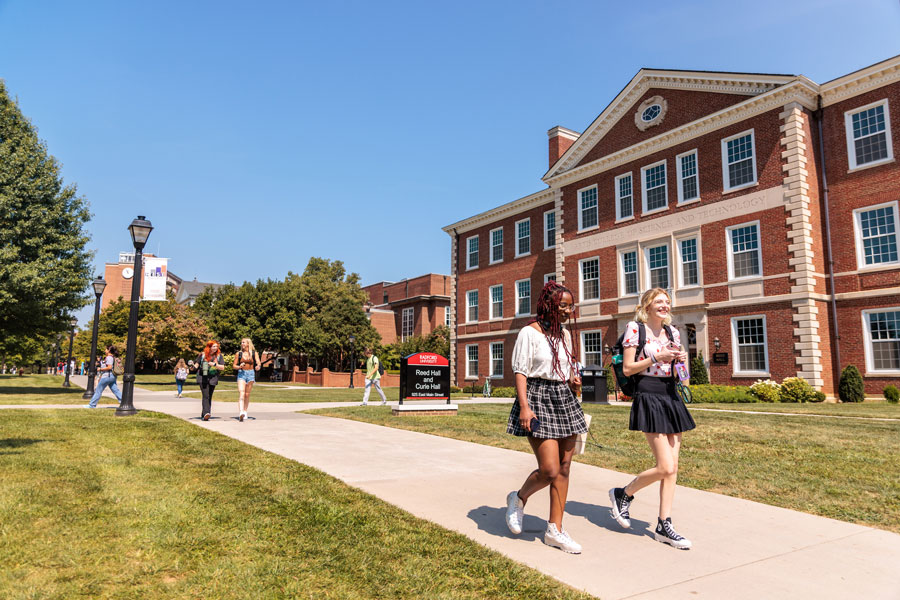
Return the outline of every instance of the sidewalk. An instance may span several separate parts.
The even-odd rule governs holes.
[[[237,414],[236,402],[213,401],[213,420],[199,420],[199,399],[175,399],[170,392],[135,390],[135,405],[140,409],[163,412],[316,468],[414,514],[461,533],[520,562],[602,598],[676,599],[681,598],[833,598],[900,599],[900,535],[680,486],[676,495],[675,524],[695,544],[691,551],[680,551],[652,540],[657,500],[655,486],[636,498],[631,508],[632,530],[623,531],[609,516],[608,488],[626,483],[631,476],[574,462],[564,525],[584,549],[582,555],[568,555],[544,545],[541,541],[548,509],[548,494],[542,490],[527,505],[523,535],[513,538],[504,523],[505,495],[517,487],[536,463],[529,454],[352,421],[304,414],[296,411],[354,403],[250,404],[253,419],[242,423],[233,418]],[[236,393],[221,394],[232,401]]]

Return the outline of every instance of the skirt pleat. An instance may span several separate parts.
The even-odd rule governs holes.
[[[631,408],[629,423],[630,430],[652,433],[675,434],[694,429],[696,425],[690,413],[683,402],[676,396],[674,379],[645,376],[640,378]]]
[[[587,432],[587,426],[582,409],[566,382],[534,378],[528,378],[527,383],[527,397],[528,405],[540,422],[539,431],[529,434],[519,423],[520,410],[518,401],[514,401],[508,420],[507,433],[519,436],[531,435],[536,438],[547,439],[560,439]]]

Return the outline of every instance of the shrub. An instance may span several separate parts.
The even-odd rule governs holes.
[[[887,402],[893,404],[897,404],[900,399],[900,390],[896,387],[892,385],[888,385],[883,389],[883,394]]]
[[[479,394],[479,395],[483,393],[483,385],[478,384],[474,383],[469,385],[462,388],[462,393],[475,394]]]
[[[823,402],[826,400],[826,396],[824,392],[818,391],[817,392],[816,390],[814,399],[810,400],[810,402]]]
[[[750,386],[750,391],[759,401],[772,403],[780,401],[780,390],[781,386],[777,382],[770,380],[758,380]]]
[[[780,395],[780,401],[784,403],[802,403],[809,402],[815,399],[815,389],[804,379],[800,377],[788,377],[783,380],[781,384]]]
[[[699,385],[692,384],[690,387],[693,399],[693,403],[751,403],[758,402],[758,399],[750,392],[750,388],[743,386],[731,386],[703,384]]]
[[[450,385],[450,392],[453,393],[458,393],[462,392],[462,388],[455,386]]]
[[[692,385],[705,385],[710,383],[708,373],[703,357],[702,350],[690,363],[690,380]]]
[[[839,382],[838,394],[841,402],[862,402],[865,396],[862,377],[858,369],[853,365],[849,365],[842,370]]]
[[[615,392],[616,386],[615,375],[613,370],[611,366],[607,369],[606,382],[606,388],[608,393],[611,394]]]
[[[516,398],[516,391],[514,387],[496,387],[492,389],[491,394],[492,397],[501,398]]]

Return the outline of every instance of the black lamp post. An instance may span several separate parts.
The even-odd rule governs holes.
[[[68,355],[65,366],[65,378],[62,386],[67,388],[71,386],[70,382],[72,355],[73,345],[73,341],[76,325],[77,327],[77,319],[72,318],[70,322],[70,335],[68,351]]]
[[[351,345],[351,362],[350,379],[349,388],[352,389],[354,388],[354,381],[353,383],[355,368],[355,343],[356,339],[354,335],[349,335],[348,339]]]
[[[153,228],[151,223],[143,216],[138,216],[128,227],[131,235],[135,252],[129,317],[122,394],[122,400],[115,413],[118,416],[127,416],[134,415],[137,411],[133,404],[133,390],[135,378],[135,364],[137,329],[142,278],[142,251]]]
[[[84,400],[93,397],[96,373],[97,344],[100,306],[101,296],[107,284],[105,280],[98,275],[92,283],[96,298],[93,322],[90,361],[88,367],[88,380],[86,389],[83,395]]]

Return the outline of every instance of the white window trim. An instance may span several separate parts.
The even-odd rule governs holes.
[[[587,366],[585,336],[590,333],[597,333],[601,335],[601,343],[602,341],[603,333],[602,329],[588,329],[580,332],[580,358],[579,360],[582,365]],[[602,365],[603,346],[601,344],[601,363],[597,363]]]
[[[530,301],[533,297],[533,290],[531,290],[531,282],[530,278],[524,278],[519,280],[516,280],[514,284],[515,288],[515,300],[516,304],[515,309],[515,316],[528,316],[532,313],[530,308],[528,313],[523,313],[519,312],[520,295],[519,294],[519,282],[529,281],[529,308],[534,304]]]
[[[700,194],[699,177],[700,174],[698,152],[696,148],[687,152],[675,156],[677,176],[677,205],[679,206],[699,202],[701,198]],[[681,159],[692,154],[695,156],[697,187],[697,197],[685,200],[683,197],[683,179]]]
[[[668,240],[659,240],[656,242],[642,242],[640,246],[643,263],[643,269],[644,279],[640,280],[644,284],[642,289],[647,290],[651,289],[651,270],[649,262],[649,250],[666,245],[667,252],[668,287],[665,289],[673,289],[673,271],[672,267],[673,263],[673,254],[671,245]]]
[[[728,137],[721,140],[722,173],[723,181],[723,193],[726,193],[752,187],[758,185],[758,175],[756,158],[757,154],[755,144],[755,130],[751,129]],[[727,148],[727,142],[740,137],[746,136],[749,133],[751,137],[751,146],[753,150],[752,155],[753,181],[742,184],[738,186],[730,187]]]
[[[558,229],[556,219],[554,222],[554,228],[555,232],[554,237],[554,243],[551,247],[547,245],[547,233],[548,227],[547,225],[548,215],[553,214],[555,215],[556,211],[554,210],[544,211],[544,221],[543,219],[544,227],[543,233],[544,241],[544,250],[548,250],[556,248],[556,243],[555,238],[558,233]]]
[[[401,341],[405,341],[408,337],[412,337],[415,333],[414,334],[415,322],[415,316],[414,307],[407,307],[402,309],[401,316]],[[412,322],[409,335],[405,335],[403,331],[405,327],[407,313],[412,315]]]
[[[683,235],[675,238],[678,276],[677,275],[678,287],[682,289],[691,289],[703,286],[703,280],[701,258],[701,245],[699,233],[693,233],[689,235]],[[698,280],[697,284],[686,285],[683,280],[683,269],[681,247],[681,242],[690,239],[696,240],[696,244],[697,260],[696,259]]]
[[[641,271],[640,250],[636,245],[630,247],[622,248],[618,248],[617,252],[619,280],[619,293],[620,297],[628,297],[632,298],[639,297],[641,293]],[[624,253],[635,252],[635,263],[637,283],[637,291],[634,293],[628,293],[625,288]]]
[[[886,98],[867,105],[849,110],[844,113],[845,121],[845,132],[848,154],[849,169],[861,169],[876,166],[890,162],[894,159],[893,153],[890,118],[888,101]],[[879,105],[884,105],[886,143],[888,156],[886,158],[860,165],[857,162],[853,135],[852,120],[852,115],[875,107]]]
[[[614,180],[614,193],[615,203],[616,223],[634,220],[634,191],[635,183],[631,171],[617,176]],[[631,215],[623,217],[621,214],[619,190],[619,180],[627,177],[631,177]]]
[[[853,210],[853,223],[856,253],[857,270],[864,271],[900,265],[900,260],[896,261],[879,263],[870,265],[865,265],[865,256],[862,237],[861,226],[861,213],[890,206],[893,210],[895,229],[895,236],[898,247],[900,250],[900,214],[898,214],[898,201],[893,201],[860,208]]]
[[[526,218],[515,222],[514,227],[515,249],[515,258],[518,258],[530,255],[531,253],[531,241],[532,237],[531,232],[530,218]],[[529,226],[529,233],[528,237],[529,241],[529,251],[525,253],[520,254],[519,251],[519,224],[524,222],[528,222]]]
[[[473,292],[477,293],[479,291],[476,289],[474,290],[467,290],[465,294],[465,316],[466,318],[465,323],[477,323],[477,320],[473,321],[469,321],[469,307],[470,309],[469,300],[469,294]],[[480,302],[480,296],[479,298],[479,304]],[[478,307],[477,303],[475,307]]]
[[[770,364],[768,350],[768,339],[766,315],[762,314],[756,315],[745,315],[731,318],[731,335],[732,341],[733,371],[732,375],[736,377],[770,377]],[[764,340],[763,344],[766,370],[762,371],[743,371],[739,370],[739,358],[737,334],[737,320],[762,319]]]
[[[866,371],[864,375],[874,374],[881,375],[900,375],[900,370],[892,369],[874,369],[873,342],[871,335],[869,320],[869,315],[876,313],[900,311],[900,307],[886,307],[888,308],[869,309],[861,311],[864,344],[865,364]]]
[[[489,264],[497,264],[503,262],[503,247],[505,243],[505,239],[501,239],[501,245],[500,243],[501,253],[501,258],[498,260],[494,260],[493,257],[494,244],[493,243],[493,233],[496,231],[500,231],[503,237],[503,227],[499,227],[491,230],[488,232],[489,250]]]
[[[493,369],[494,362],[493,351],[494,347],[498,345],[503,347],[504,343],[502,342],[491,342],[489,345],[489,359],[490,363],[488,372],[491,379],[502,379],[504,375],[504,363],[506,358],[505,355],[505,347],[504,350],[504,355],[503,360],[500,365],[500,374],[492,373]]]
[[[467,344],[465,347],[465,378],[468,379],[478,380],[478,373],[472,374],[469,371],[469,348],[472,347],[478,348],[478,344]],[[480,354],[478,358],[479,368],[480,368],[481,359]]]
[[[494,314],[494,310],[493,289],[500,287],[501,293],[501,306],[503,302],[503,287],[502,283],[497,285],[491,286],[488,289],[489,311],[489,320],[502,319],[502,315],[498,316]]]
[[[465,241],[466,253],[466,271],[478,269],[480,262],[480,239],[478,242],[479,249],[478,252],[479,255],[478,260],[475,266],[470,266],[470,250],[469,241],[474,238],[474,239],[478,239],[479,235],[467,237]]]
[[[579,189],[576,193],[576,208],[578,224],[578,233],[594,230],[599,228],[599,193],[598,184]],[[583,227],[582,210],[581,193],[589,190],[593,188],[597,190],[597,204],[596,208],[597,212],[597,224],[586,228]]]
[[[762,248],[763,247],[762,240],[761,222],[757,220],[731,226],[725,229],[727,257],[727,269],[728,281],[749,281],[763,279],[764,270]],[[740,277],[734,277],[733,248],[731,237],[731,231],[738,228],[748,227],[746,226],[756,225],[757,229],[758,243],[757,251],[759,256],[759,274]]]
[[[582,259],[578,261],[579,292],[579,297],[578,304],[592,304],[599,303],[601,299],[599,284],[599,271],[598,274],[598,298],[594,299],[585,299],[584,294],[584,286],[583,269],[582,264],[585,262],[595,260],[598,262],[598,272],[599,270],[599,255]]]
[[[550,277],[554,277],[557,275],[554,271],[553,273],[548,273],[544,275],[543,280],[543,285],[545,285],[550,281]]]
[[[667,163],[664,159],[648,165],[641,168],[641,184],[642,206],[642,216],[653,214],[664,211],[668,209],[668,187],[669,183]],[[646,171],[652,168],[659,166],[660,164],[664,165],[665,183],[663,187],[665,192],[665,205],[661,207],[652,210],[648,210],[647,205]],[[632,191],[633,194],[633,186]]]

